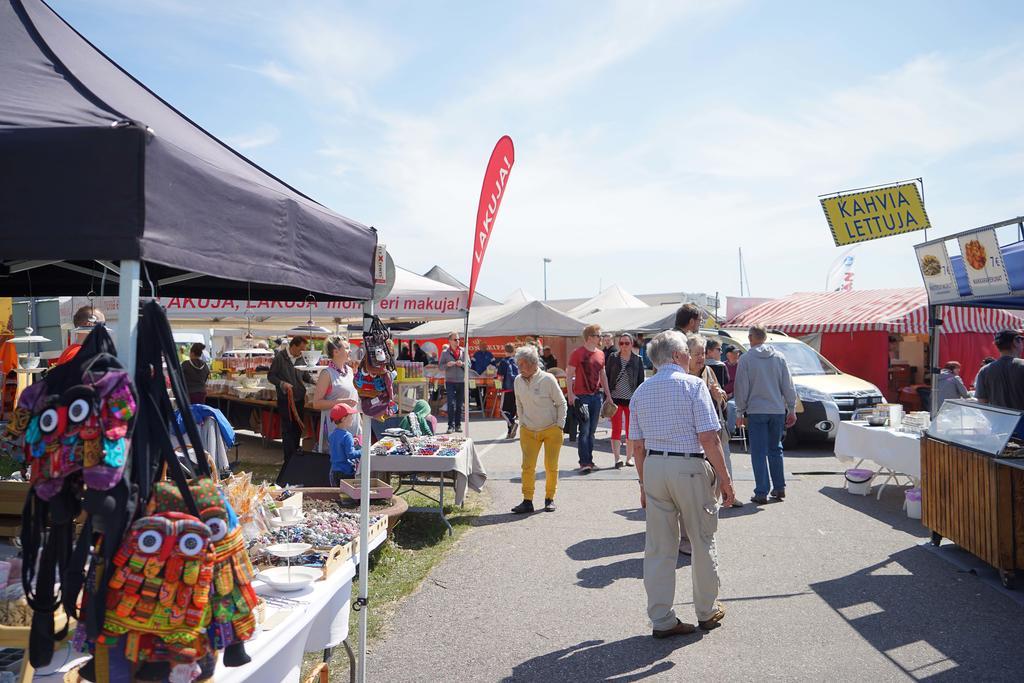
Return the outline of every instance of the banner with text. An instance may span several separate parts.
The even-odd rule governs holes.
[[[918,187],[914,182],[824,198],[820,200],[836,245],[841,246],[921,230],[928,229],[930,225]]]
[[[936,243],[916,246],[915,249],[920,270],[924,281],[929,302],[935,304],[949,302],[959,299],[959,292],[944,241]]]
[[[288,301],[216,299],[192,297],[162,297],[156,300],[165,307],[169,320],[181,319],[244,322],[248,315],[254,322],[306,320],[310,315],[319,322],[335,318],[348,319],[362,319],[363,303],[354,301]],[[423,320],[460,318],[466,306],[466,292],[454,292],[450,294],[411,293],[388,296],[375,304],[377,314],[383,319],[396,318],[418,321]],[[119,301],[117,297],[97,297],[93,304],[103,311],[108,321],[117,320]],[[89,304],[89,299],[81,296],[61,300],[61,320],[69,321],[78,307]]]
[[[987,229],[971,233],[963,234],[958,237],[959,244],[969,285],[973,295],[980,296],[1008,294],[1010,290],[1008,277],[996,236],[995,229]]]
[[[486,169],[479,201],[475,227],[467,308],[471,305],[482,264],[500,205],[504,195],[506,185],[515,158],[513,142],[510,137],[506,135],[499,139],[493,150]]]

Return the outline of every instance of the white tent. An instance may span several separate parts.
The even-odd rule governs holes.
[[[471,324],[471,331],[475,336],[488,337],[527,335],[575,337],[581,334],[585,324],[577,318],[556,310],[540,301],[533,301],[523,305],[517,310],[512,311],[477,326],[474,331]]]
[[[468,286],[444,269],[437,265],[435,265],[422,276],[453,287],[462,290],[468,290]],[[498,302],[482,294],[479,290],[475,292],[473,304],[481,306],[491,306],[500,305]]]
[[[503,304],[520,304],[538,300],[537,298],[528,292],[521,288],[516,290],[503,301]]]
[[[647,308],[648,304],[628,292],[617,284],[612,284],[594,297],[568,310],[567,314],[578,317],[583,317],[598,311],[613,309],[626,309]]]
[[[657,332],[672,329],[678,308],[678,304],[668,304],[659,306],[639,308],[620,308],[597,311],[580,317],[586,324],[599,324],[603,330],[611,332]]]
[[[508,303],[497,306],[474,308],[470,311],[469,326],[470,337],[491,336],[509,336],[534,334],[544,336],[579,336],[585,324],[579,320],[556,310],[539,301]],[[393,335],[399,339],[428,339],[444,337],[453,331],[463,332],[461,324],[448,321],[430,321],[407,331],[397,332]]]

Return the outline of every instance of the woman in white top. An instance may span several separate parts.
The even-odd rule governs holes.
[[[354,371],[348,364],[352,348],[347,340],[339,336],[328,337],[325,343],[325,354],[329,359],[328,365],[320,372],[314,392],[311,408],[321,410],[321,422],[319,442],[319,451],[325,452],[328,437],[336,427],[329,417],[330,410],[337,404],[344,403],[359,409],[359,397],[353,383]],[[360,421],[355,420],[357,434]]]

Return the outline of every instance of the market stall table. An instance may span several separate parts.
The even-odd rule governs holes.
[[[280,608],[268,602],[263,624],[274,623],[269,631],[258,626],[253,638],[245,645],[252,662],[240,667],[225,667],[220,658],[213,679],[218,683],[228,683],[246,681],[253,683],[267,683],[299,681],[304,653],[319,653],[343,643],[348,638],[352,584],[358,564],[358,553],[354,551],[352,556],[326,578],[301,591],[281,592],[273,589],[258,579],[253,581],[253,587],[262,598],[279,601]],[[56,670],[49,674],[37,673],[32,680],[50,683],[64,680],[64,674]],[[370,552],[381,545],[388,535],[385,524],[380,532],[368,542]],[[55,654],[55,661],[60,661],[63,654],[59,652]],[[351,660],[351,651],[345,643]]]
[[[444,513],[444,495],[446,475],[455,474],[454,490],[455,494],[455,505],[462,506],[464,502],[467,486],[480,493],[487,478],[487,474],[478,457],[473,440],[467,438],[458,453],[453,456],[436,455],[420,456],[398,455],[371,455],[369,459],[371,474],[381,472],[398,473],[400,477],[399,488],[395,493],[414,491],[437,503],[437,507],[410,507],[409,512],[427,512],[439,515],[451,534],[453,530]],[[439,494],[437,498],[421,490],[423,486],[438,486]],[[436,480],[419,478],[419,474],[436,475]],[[403,474],[412,475],[407,478]]]
[[[878,490],[879,500],[884,487],[891,482],[899,484],[898,476],[907,476],[913,485],[917,485],[921,477],[920,435],[899,431],[886,427],[870,427],[866,422],[854,421],[841,421],[838,426],[834,449],[835,457],[845,464],[852,464],[855,468],[864,460],[871,460],[880,466],[879,472],[887,475]]]

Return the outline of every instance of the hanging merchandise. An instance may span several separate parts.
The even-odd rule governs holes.
[[[50,663],[55,642],[66,632],[54,633],[54,616],[62,602],[68,617],[78,617],[78,596],[85,582],[85,566],[96,568],[110,561],[136,507],[135,491],[125,476],[136,405],[129,377],[117,360],[113,343],[104,326],[96,325],[84,341],[78,354],[50,371],[23,393],[3,439],[27,470],[32,485],[24,506],[21,539],[23,551],[22,582],[33,616],[29,645],[29,660],[36,668]],[[102,613],[103,590],[82,597],[83,606],[94,600]],[[86,516],[76,545],[74,537],[74,524],[84,509]],[[86,625],[98,632],[103,617]]]
[[[126,462],[128,426],[135,413],[136,405],[129,377],[114,356],[103,352],[90,358],[81,374],[81,383],[71,387],[59,395],[51,394],[47,381],[35,383],[23,392],[7,433],[12,437],[24,436],[24,463],[30,466],[32,486],[42,500],[50,500],[64,489],[65,478],[83,470],[84,483],[91,489],[108,490],[120,481]]]
[[[241,666],[251,661],[244,649],[244,642],[252,637],[256,626],[254,610],[258,599],[251,585],[255,573],[248,556],[237,515],[217,485],[208,476],[189,481],[189,490],[198,507],[201,519],[211,531],[211,548],[213,555],[213,581],[210,587],[211,620],[208,634],[211,650],[224,650],[224,662],[226,666]],[[158,512],[185,511],[186,505],[180,491],[172,482],[160,481],[154,487],[154,509]]]
[[[75,640],[93,651],[95,657],[79,674],[87,680],[157,680],[186,681],[213,676],[217,649],[225,649],[224,664],[237,667],[249,662],[242,643],[254,630],[252,610],[257,600],[251,586],[252,570],[247,557],[239,556],[240,534],[237,518],[214,483],[181,376],[180,365],[164,310],[152,301],[143,306],[138,335],[136,385],[138,389],[138,407],[130,457],[141,500],[148,501],[148,514],[135,521],[109,566],[110,572],[90,578],[86,587],[107,590],[100,632],[79,630]],[[176,420],[168,389],[180,408],[181,421]],[[164,469],[170,481],[157,481]]]
[[[131,534],[121,547],[113,561],[114,567],[109,583],[108,603],[103,635],[96,644],[113,648],[123,637],[125,657],[132,662],[143,663],[148,672],[163,676],[158,664],[165,662],[172,664],[171,680],[191,681],[196,662],[207,654],[206,629],[210,622],[210,590],[213,573],[213,556],[210,528],[194,516],[178,512],[164,512],[141,518],[133,524]],[[138,678],[152,679],[141,670]]]
[[[362,413],[374,418],[397,414],[397,407],[394,400],[393,375],[395,364],[392,348],[391,333],[377,316],[365,316],[363,342],[364,355],[359,367],[354,376],[353,383],[361,399]]]

